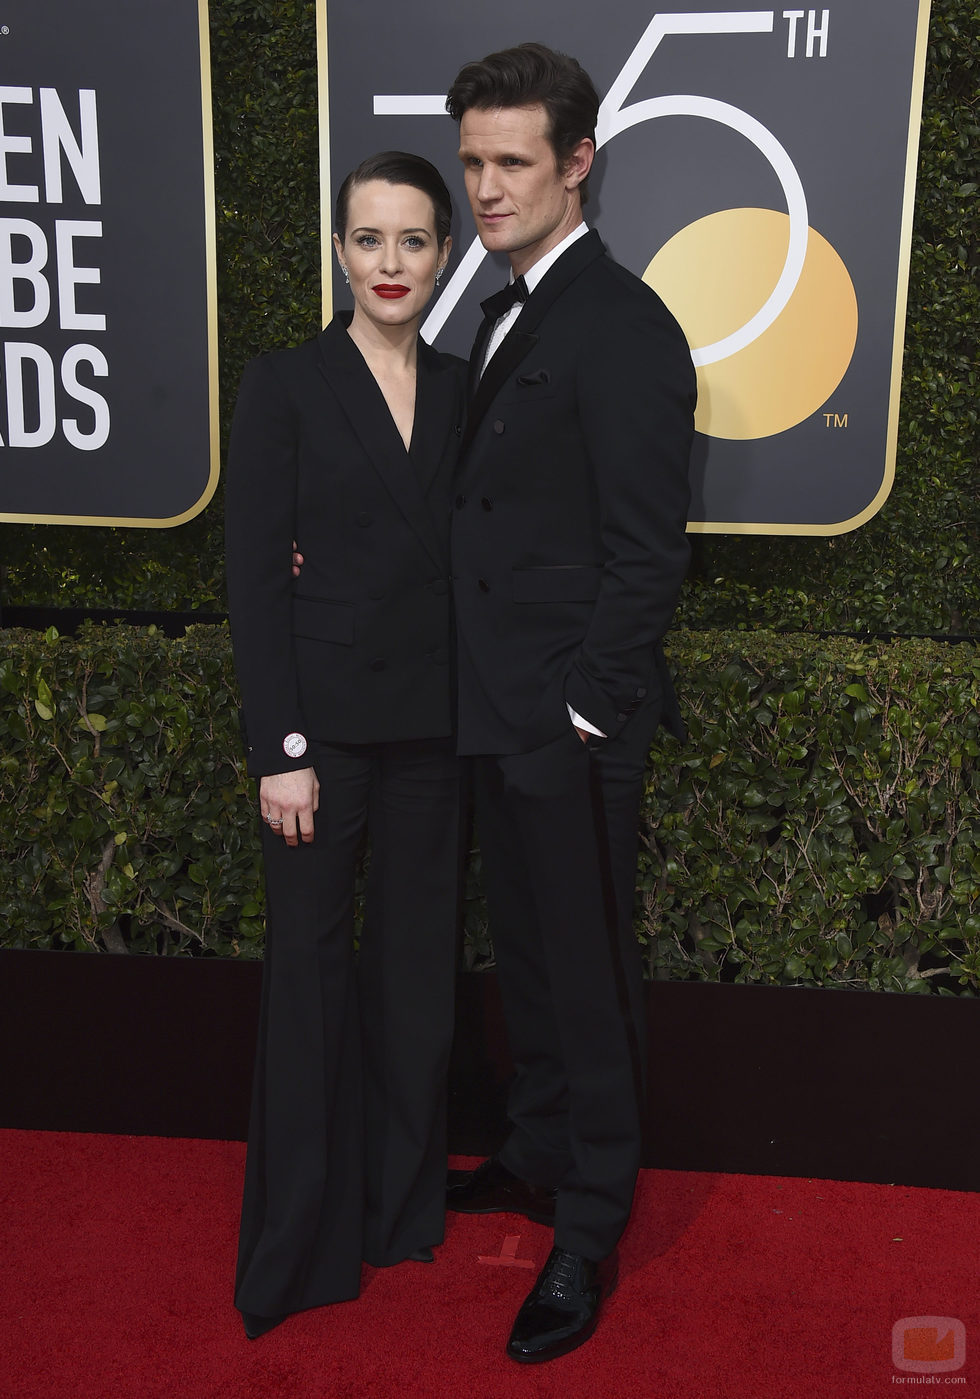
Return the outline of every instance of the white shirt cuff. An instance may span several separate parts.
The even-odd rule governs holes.
[[[566,701],[566,706],[571,721],[574,726],[596,736],[606,738],[605,734],[580,715]]]

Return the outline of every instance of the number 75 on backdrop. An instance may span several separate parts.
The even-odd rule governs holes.
[[[324,308],[329,317],[339,285],[330,259],[330,197],[343,174],[376,149],[403,148],[428,156],[446,176],[458,205],[453,271],[430,311],[422,333],[440,348],[467,354],[480,316],[478,303],[506,278],[506,267],[485,254],[472,230],[457,153],[457,130],[443,109],[445,92],[462,63],[532,38],[578,57],[602,96],[592,192],[586,213],[618,260],[649,282],[673,310],[687,335],[699,376],[691,529],[702,532],[832,534],[856,528],[878,511],[890,490],[894,473],[914,178],[928,19],[928,0],[834,0],[822,8],[754,9],[677,2],[666,12],[638,0],[598,8],[584,0],[534,0],[499,0],[491,7],[446,6],[443,0],[415,0],[411,7],[380,0],[368,7],[318,0]]]

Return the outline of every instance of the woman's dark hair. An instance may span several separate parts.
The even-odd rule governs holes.
[[[450,89],[446,101],[447,112],[458,122],[469,109],[487,110],[540,104],[548,112],[549,136],[559,170],[563,170],[575,147],[586,137],[594,142],[599,103],[598,94],[589,76],[575,59],[537,43],[525,44],[489,55],[480,61],[467,64],[460,71]],[[579,187],[583,204],[588,196],[584,180]]]
[[[416,188],[428,196],[433,204],[435,227],[438,245],[442,246],[450,232],[452,213],[451,197],[444,181],[436,168],[427,160],[417,155],[399,151],[384,151],[368,157],[345,178],[339,189],[336,201],[334,226],[341,243],[345,242],[348,219],[350,193],[358,185],[376,179],[392,185],[406,185]]]

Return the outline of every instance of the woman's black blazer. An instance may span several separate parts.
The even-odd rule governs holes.
[[[465,364],[419,342],[416,410],[411,450],[406,451],[376,381],[347,332],[350,316],[337,317],[312,342],[257,357],[245,369],[232,426],[226,484],[226,563],[233,645],[243,702],[249,771],[254,776],[308,767],[309,757],[287,757],[282,743],[288,734],[343,743],[370,743],[447,735],[452,731],[448,517],[449,492],[462,423]],[[291,577],[290,558],[294,538],[306,560],[299,581]]]

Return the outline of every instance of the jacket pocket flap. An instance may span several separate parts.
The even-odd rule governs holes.
[[[292,630],[294,635],[311,639],[349,645],[354,642],[354,604],[301,596],[293,598],[293,613]]]
[[[503,387],[495,400],[501,407],[525,404],[536,404],[542,400],[555,397],[558,392],[558,387],[549,381],[518,378]]]
[[[514,601],[520,603],[593,601],[598,594],[602,572],[601,566],[587,565],[552,566],[514,569],[512,573]]]

